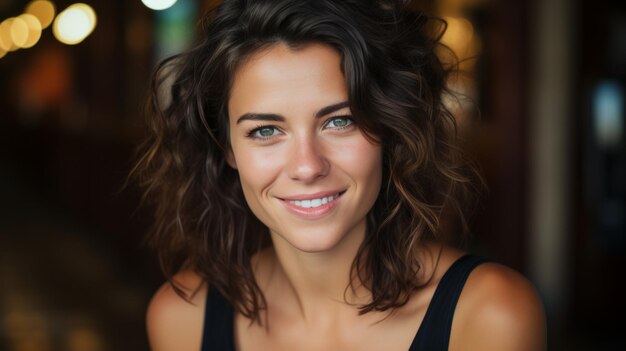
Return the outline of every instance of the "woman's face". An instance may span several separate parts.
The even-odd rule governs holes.
[[[340,68],[340,57],[336,51],[326,45],[312,44],[294,51],[281,43],[253,54],[237,71],[234,78],[228,106],[232,152],[228,162],[238,171],[246,201],[253,212],[270,230],[275,240],[283,240],[300,251],[319,252],[330,250],[350,237],[358,241],[365,232],[365,217],[377,198],[381,185],[382,163],[381,146],[367,140],[351,118],[346,84]]]

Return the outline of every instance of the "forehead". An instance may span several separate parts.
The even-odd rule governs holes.
[[[321,105],[335,103],[348,100],[347,90],[343,73],[341,67],[341,58],[335,49],[323,44],[311,44],[297,49],[293,49],[284,44],[277,44],[255,53],[238,68],[234,75],[228,106],[231,116],[248,112],[282,112],[276,110],[301,110],[309,107],[318,109]]]

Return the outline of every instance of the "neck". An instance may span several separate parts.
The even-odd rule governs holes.
[[[305,252],[298,250],[276,234],[272,234],[272,238],[277,260],[275,275],[275,282],[283,302],[290,301],[297,305],[303,319],[311,321],[327,318],[341,312],[348,311],[358,313],[357,306],[370,300],[369,291],[360,285],[359,281],[354,281],[353,288],[349,287],[352,263],[365,236],[365,221],[358,225],[333,248],[323,252]]]

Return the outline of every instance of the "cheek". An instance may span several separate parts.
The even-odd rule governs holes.
[[[266,188],[275,178],[280,169],[280,157],[270,148],[266,148],[252,149],[248,148],[239,152],[235,152],[235,158],[241,182],[246,193],[252,191],[259,192]],[[247,197],[251,194],[246,194]]]
[[[355,178],[364,182],[370,186],[370,184],[380,184],[382,173],[382,148],[378,145],[372,144],[364,138],[356,142],[345,145],[338,150],[342,150],[336,153],[335,162],[341,165],[344,170]]]
[[[275,154],[264,149],[253,149],[248,148],[235,152],[234,156],[237,164],[237,168],[244,196],[247,204],[256,217],[267,226],[271,226],[266,208],[262,205],[263,201],[263,196],[275,180],[280,168],[279,161]]]

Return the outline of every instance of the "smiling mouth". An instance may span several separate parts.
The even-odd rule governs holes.
[[[320,207],[329,203],[336,200],[342,193],[337,193],[335,194],[318,198],[303,200],[286,200],[290,203],[296,206],[304,208],[315,208]]]

